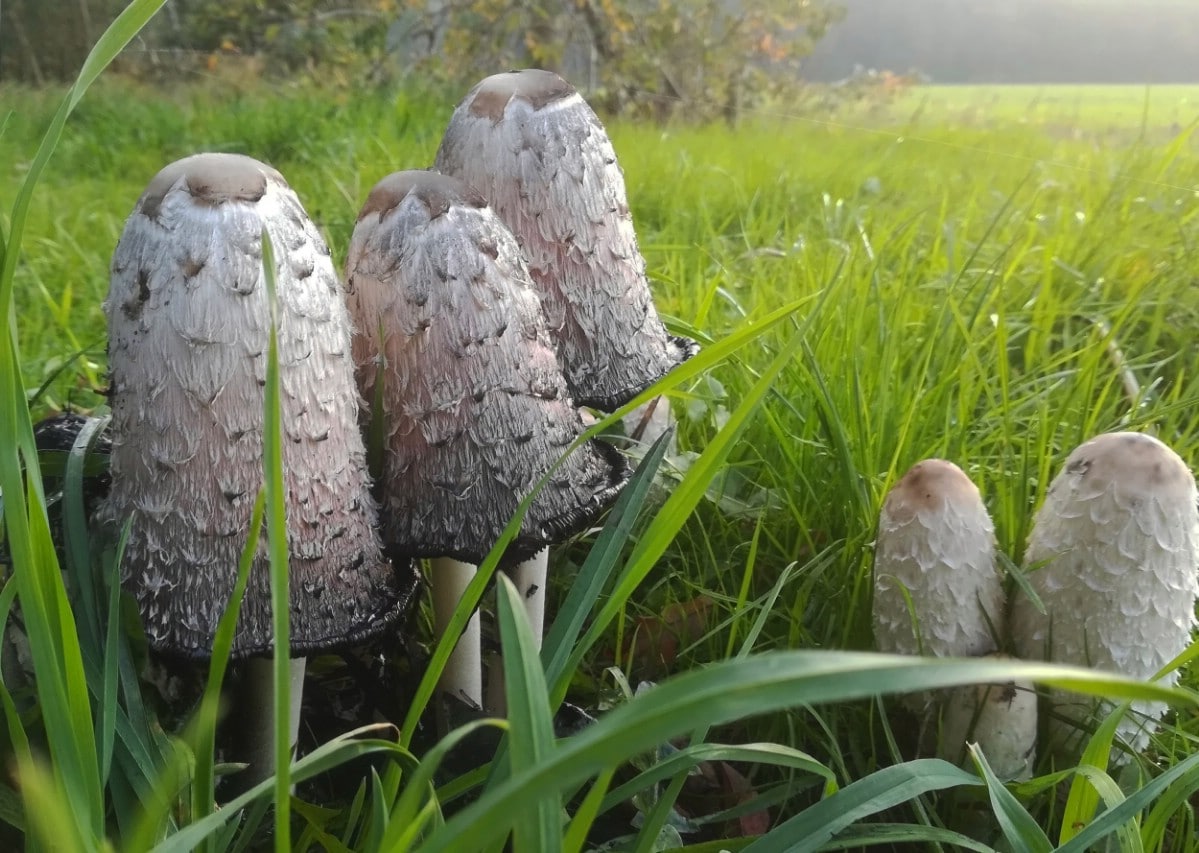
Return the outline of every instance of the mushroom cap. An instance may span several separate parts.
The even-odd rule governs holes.
[[[624,178],[608,135],[596,115],[573,87],[555,73],[528,69],[494,75],[477,84],[455,109],[436,157],[435,168],[477,187],[520,242],[563,363],[569,387],[577,403],[607,411],[619,407],[699,350],[695,341],[668,335],[654,307],[627,200]]]
[[[477,192],[453,177],[412,170],[387,176],[372,189],[353,232],[347,263],[350,309],[356,329],[352,351],[364,397],[375,400],[375,383],[383,380],[383,414],[387,427],[383,528],[385,541],[402,553],[423,557],[443,556],[477,564],[487,555],[523,498],[585,429],[571,399],[518,243]],[[573,450],[532,502],[519,533],[506,550],[505,561],[519,561],[585,527],[615,497],[629,476],[627,461],[611,446],[593,439]]]
[[[1010,628],[1015,647],[1021,657],[1082,665],[1142,679],[1150,678],[1188,646],[1195,621],[1195,605],[1199,590],[1199,512],[1194,478],[1182,459],[1158,439],[1132,431],[1099,435],[1075,449],[1049,488],[1043,505],[1036,514],[1025,557],[1027,567],[1045,563],[1027,576],[1048,611],[1043,616],[1026,596],[1016,597]],[[1056,690],[1051,695],[1058,710],[1074,719],[1085,718],[1094,703]],[[1118,731],[1135,748],[1142,748],[1149,738],[1141,722],[1130,714]],[[1132,709],[1154,720],[1165,709],[1161,703],[1137,702]],[[1073,725],[1055,724],[1059,738],[1072,734]],[[1174,685],[1179,674],[1172,672],[1162,682]]]
[[[112,418],[111,489],[95,516],[114,530],[133,517],[121,570],[123,584],[137,600],[152,649],[196,660],[209,658],[216,624],[229,603],[254,500],[263,483],[263,407],[270,313],[262,267],[261,232],[268,229],[276,251],[278,342],[289,546],[290,653],[298,656],[366,639],[400,618],[415,590],[415,569],[406,560],[392,564],[381,553],[375,505],[369,490],[350,355],[350,328],[341,287],[324,241],[284,179],[272,168],[239,154],[198,154],[167,166],[149,184],[125,226],[114,255],[107,301]],[[233,645],[234,657],[269,653],[274,648],[265,529],[252,565]]]
[[[966,685],[946,691],[938,740],[938,756],[956,764],[967,764],[966,743],[977,743],[995,774],[1003,781],[1022,781],[1031,778],[1036,757],[1037,717],[1038,702],[1035,688],[1030,682],[1015,681],[1004,684]]]
[[[992,628],[1001,625],[1004,600],[1001,577],[995,565],[993,525],[975,485],[957,465],[941,459],[928,459],[914,465],[888,493],[881,511],[875,549],[873,617],[876,644],[881,651],[905,654],[925,653],[935,656],[978,656],[995,650]],[[903,590],[911,597],[911,612]]]

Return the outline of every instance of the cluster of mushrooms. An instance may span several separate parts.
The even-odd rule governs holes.
[[[614,499],[630,474],[624,455],[598,439],[572,446],[585,430],[580,405],[611,412],[696,352],[695,343],[668,335],[652,302],[615,153],[597,116],[569,84],[550,72],[528,70],[491,76],[475,86],[454,112],[432,170],[397,172],[376,183],[359,212],[342,284],[325,241],[280,173],[246,155],[209,153],[188,157],[164,168],[141,195],[116,247],[105,308],[109,330],[111,485],[95,516],[112,531],[131,521],[121,569],[122,585],[136,598],[150,648],[165,655],[203,661],[210,658],[215,629],[232,593],[253,505],[263,483],[264,392],[271,310],[263,267],[263,234],[268,233],[276,256],[278,356],[286,494],[293,685],[302,686],[305,655],[361,642],[396,625],[418,587],[414,559],[429,558],[436,628],[443,631],[465,587],[522,502],[548,473],[500,563],[521,590],[538,637],[542,631],[548,546],[584,529]],[[269,655],[274,651],[265,531],[251,569],[231,651],[269,706]],[[477,612],[461,637],[439,687],[473,707],[502,704],[502,695],[485,703]],[[371,489],[363,433],[368,423],[381,428],[385,456],[376,490]],[[246,741],[262,749],[245,757],[264,776],[272,766],[269,710]],[[299,689],[293,689],[292,744],[299,725]]]
[[[443,634],[466,586],[526,496],[545,477],[500,565],[521,590],[536,636],[543,627],[548,547],[587,527],[618,493],[630,474],[625,457],[602,440],[574,444],[585,429],[579,406],[613,412],[697,351],[694,342],[668,335],[652,303],[616,156],[597,117],[571,85],[548,71],[526,70],[487,77],[456,107],[431,170],[392,173],[375,184],[358,215],[342,283],[323,239],[281,174],[261,162],[237,154],[199,154],[171,164],[153,178],[128,219],[113,258],[106,310],[109,331],[111,486],[97,509],[96,520],[113,531],[130,522],[121,571],[123,585],[136,598],[151,649],[170,656],[205,661],[233,587],[254,501],[263,484],[264,391],[271,310],[263,268],[262,233],[268,233],[276,252],[277,330],[289,555],[290,654],[293,661],[292,744],[296,740],[305,655],[361,642],[393,627],[407,611],[419,582],[414,560],[429,558],[436,632]],[[934,458],[917,464],[894,486],[882,508],[876,545],[873,620],[880,651],[975,657],[1009,649],[1021,657],[1088,665],[1150,679],[1188,645],[1199,587],[1199,513],[1193,476],[1175,453],[1150,435],[1114,432],[1077,448],[1049,489],[1027,548],[1028,580],[1046,609],[1020,594],[1005,610],[1004,580],[996,564],[993,526],[976,487],[955,464]],[[909,709],[939,719],[938,753],[961,762],[966,741],[978,741],[997,773],[1010,780],[1031,774],[1037,739],[1037,698],[1030,684],[1015,683],[907,696]],[[265,533],[251,569],[231,653],[264,700],[271,695],[268,656],[274,651]],[[478,613],[460,637],[439,687],[470,706],[503,712],[503,695],[484,692]],[[268,775],[272,764],[269,707],[244,722],[256,776]],[[1073,736],[1093,708],[1053,693],[1051,731]],[[1132,748],[1143,748],[1160,706],[1142,703],[1120,725],[1119,733]],[[384,465],[373,491],[362,434],[368,425],[384,438]]]
[[[1153,679],[1190,644],[1199,587],[1199,498],[1191,471],[1176,453],[1155,437],[1133,431],[1099,435],[1076,448],[1052,483],[1035,518],[1025,555],[1026,579],[1043,606],[1018,590],[1005,608],[1004,582],[996,563],[993,525],[976,487],[957,465],[937,458],[918,462],[894,485],[882,507],[876,541],[873,616],[876,643],[881,652],[966,657],[1009,651],[1020,658],[1087,666],[1143,680]],[[908,696],[902,702],[925,723],[938,723],[937,754],[961,763],[967,742],[976,742],[999,777],[1007,779],[1029,779],[1037,755],[1038,700],[1031,684],[1015,682]],[[1110,703],[1095,704],[1063,691],[1051,691],[1042,703],[1044,751],[1076,761],[1097,713],[1112,709]],[[1164,704],[1137,701],[1120,721],[1115,732],[1131,751],[1143,751]],[[1128,754],[1113,749],[1112,763],[1123,763]],[[1161,678],[1166,685],[1178,682],[1176,669]]]

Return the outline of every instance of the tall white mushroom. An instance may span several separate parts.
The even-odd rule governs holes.
[[[232,593],[254,499],[263,484],[264,387],[270,314],[263,272],[261,235],[265,226],[277,250],[278,342],[289,541],[290,637],[294,684],[302,683],[304,655],[362,640],[387,628],[401,614],[415,587],[411,565],[399,571],[382,555],[358,422],[358,400],[350,357],[350,327],[341,288],[326,244],[279,172],[251,158],[230,154],[199,154],[166,166],[150,183],[127,221],[113,258],[107,301],[112,418],[111,489],[97,511],[97,520],[114,528],[133,518],[121,568],[122,584],[136,597],[150,647],[168,655],[201,660],[210,658],[215,629]],[[274,648],[265,532],[254,559],[231,653],[262,680],[257,701],[270,705],[269,655]],[[266,730],[251,732],[253,774],[269,775],[273,764],[268,709],[260,709]],[[292,742],[298,726],[300,689],[292,692]],[[243,721],[260,712],[242,708]]]
[[[938,737],[938,755],[946,760],[964,765],[971,764],[965,749],[968,743],[977,743],[995,774],[1002,780],[1026,780],[1031,778],[1036,757],[1037,717],[1038,698],[1034,685],[1026,681],[1013,681],[1001,684],[965,685],[945,691]]]
[[[1025,557],[1029,582],[1047,608],[1043,615],[1025,595],[1014,601],[1010,632],[1020,657],[1089,666],[1141,679],[1149,679],[1188,646],[1195,623],[1195,605],[1199,590],[1199,513],[1194,477],[1181,458],[1158,439],[1132,431],[1098,435],[1075,449],[1051,485],[1035,520]],[[1049,724],[1054,741],[1071,753],[1077,750],[1079,723],[1088,717],[1095,704],[1069,693],[1055,691],[1050,694],[1056,714]],[[1137,702],[1117,732],[1133,749],[1143,750],[1155,721],[1165,708],[1161,703]],[[1177,671],[1164,676],[1163,683],[1176,684]]]
[[[528,69],[490,76],[476,85],[456,108],[436,156],[435,167],[476,187],[520,242],[562,360],[570,391],[576,403],[609,412],[622,405],[697,351],[696,342],[668,335],[654,307],[626,196],[624,178],[609,138],[599,119],[575,89],[558,75],[543,70]]]
[[[385,540],[399,552],[434,559],[430,569],[437,630],[442,632],[477,564],[488,554],[521,501],[585,429],[567,388],[535,291],[516,241],[479,194],[458,179],[432,172],[393,173],[374,186],[358,217],[347,259],[350,309],[356,328],[352,350],[365,399],[378,399],[377,384],[383,381],[381,416],[386,424],[383,531]],[[590,441],[573,450],[534,499],[518,534],[505,551],[505,564],[517,565],[587,525],[616,495],[629,475],[625,458],[604,442]],[[482,670],[476,613],[443,676],[442,691],[482,706]],[[544,589],[520,585],[538,623]]]
[[[993,525],[977,488],[957,465],[941,459],[929,459],[916,464],[893,486],[881,509],[875,556],[873,618],[876,645],[885,652],[939,656],[980,656],[996,650],[994,632],[1001,625],[1004,600],[1001,577],[995,565]]]
[[[893,486],[881,509],[875,552],[873,618],[876,644],[881,652],[948,657],[980,656],[995,652],[1004,609],[1002,578],[995,564],[994,527],[976,486],[956,464],[940,459],[928,459],[916,464]],[[904,705],[922,716],[939,704],[945,710],[937,752],[947,759],[960,762],[967,737],[978,742],[1001,775],[1022,775],[1030,764],[1036,733],[1035,699],[1030,703],[1025,694],[1007,685],[986,685],[936,693],[920,693],[904,697]]]

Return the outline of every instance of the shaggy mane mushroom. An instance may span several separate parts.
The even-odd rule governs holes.
[[[997,644],[994,633],[1002,624],[1004,597],[1001,576],[995,565],[994,527],[976,486],[957,465],[942,459],[928,459],[914,465],[891,489],[881,509],[875,554],[873,618],[876,644],[883,652],[941,657],[975,657],[995,652]],[[1035,755],[1036,701],[1029,684],[1014,685],[970,685],[956,689],[904,696],[903,704],[918,715],[923,728],[938,707],[942,713],[936,752],[950,761],[962,762],[967,741],[978,742],[1001,778],[1025,776]]]
[[[1190,644],[1199,592],[1199,513],[1195,480],[1185,462],[1159,439],[1132,431],[1098,435],[1074,450],[1049,488],[1043,505],[1036,514],[1025,557],[1029,581],[1047,608],[1043,615],[1025,595],[1014,601],[1010,632],[1020,657],[1086,666],[1148,680]],[[1073,754],[1076,750],[1079,723],[1087,719],[1095,703],[1056,689],[1049,696],[1059,718],[1050,721],[1050,730],[1056,745]],[[1150,728],[1166,707],[1161,703],[1135,702],[1117,732],[1136,751],[1147,746]],[[1179,676],[1176,670],[1163,677],[1163,684],[1174,685]]]
[[[519,240],[561,358],[570,391],[577,404],[608,411],[616,409],[698,351],[694,341],[668,335],[654,307],[626,196],[624,179],[609,137],[594,112],[572,86],[553,72],[529,69],[490,76],[476,85],[454,111],[435,159],[435,168],[477,188]]]
[[[873,616],[876,643],[882,652],[939,656],[980,656],[996,650],[991,628],[1001,623],[1004,598],[1000,575],[995,566],[993,525],[976,487],[957,465],[941,459],[929,459],[916,464],[893,486],[881,510],[876,547]],[[909,593],[916,625],[903,592]]]
[[[358,401],[350,356],[350,325],[327,245],[278,171],[251,158],[232,154],[199,154],[166,166],[151,182],[128,219],[113,258],[107,302],[111,388],[111,488],[95,515],[113,530],[133,519],[121,568],[122,583],[136,599],[151,649],[195,661],[210,658],[215,629],[232,593],[253,503],[263,484],[263,419],[266,355],[270,315],[262,265],[261,233],[267,229],[277,250],[278,339],[290,564],[290,650],[294,679],[303,678],[303,655],[355,643],[385,630],[401,616],[414,591],[415,576],[406,561],[394,565],[382,555],[358,422]],[[270,666],[261,657],[274,651],[265,530],[251,569],[231,654],[264,681],[258,688],[269,733]],[[299,690],[293,691],[293,743],[299,708]],[[266,749],[273,739],[258,730],[256,744]],[[250,759],[269,774],[267,754]]]
[[[564,378],[518,243],[475,191],[457,179],[432,172],[407,171],[385,177],[372,190],[358,218],[348,254],[349,305],[357,328],[352,349],[364,398],[381,400],[387,439],[383,476],[383,534],[390,547],[412,556],[434,558],[430,569],[437,629],[442,632],[477,564],[486,557],[522,500],[585,430]],[[617,494],[630,473],[624,457],[607,444],[593,439],[572,450],[532,502],[519,532],[505,551],[504,566],[514,569],[535,627],[541,626],[547,547],[586,527]],[[482,706],[482,670],[476,613],[444,675],[441,689],[474,705]]]

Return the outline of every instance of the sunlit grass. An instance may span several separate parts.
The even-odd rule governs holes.
[[[648,493],[640,522],[620,528],[629,545],[579,568],[565,554],[555,597],[574,625],[547,644],[548,682],[528,654],[511,656],[510,684],[555,707],[564,694],[585,707],[610,702],[620,687],[718,663],[750,651],[869,649],[871,544],[880,497],[909,464],[933,454],[955,460],[976,480],[996,521],[999,546],[1018,563],[1032,513],[1065,453],[1089,435],[1115,428],[1152,429],[1188,460],[1199,460],[1195,330],[1199,299],[1193,283],[1199,176],[1189,132],[1193,95],[1172,89],[1146,92],[912,90],[896,103],[824,115],[796,110],[750,117],[740,129],[611,125],[660,310],[728,358],[699,362],[707,371],[673,387],[680,453],[661,462],[669,495]],[[392,775],[328,808],[345,810],[344,845],[426,837],[433,850],[516,837],[550,839],[561,799],[597,776],[590,807],[602,812],[614,762],[675,736],[709,729],[715,742],[784,744],[758,753],[754,779],[780,826],[770,850],[837,832],[847,802],[865,803],[863,816],[942,788],[979,788],[976,802],[1014,809],[981,769],[900,763],[870,692],[970,674],[844,657],[783,656],[686,676],[705,703],[663,686],[677,718],[660,720],[650,691],[578,740],[549,745],[540,707],[529,706],[512,722],[512,764],[492,777],[485,795],[458,818],[445,816],[431,782],[440,751],[417,758],[382,740],[335,743],[309,761],[322,769],[354,751],[392,755]],[[24,388],[49,387],[34,409],[100,403],[108,261],[123,222],[148,179],[169,160],[202,150],[235,150],[269,161],[285,174],[341,259],[364,192],[390,170],[428,166],[455,98],[365,91],[349,96],[305,90],[222,92],[188,88],[164,96],[115,82],[89,94],[76,111],[32,204],[13,284]],[[1147,840],[1175,850],[1193,822],[1182,804],[1197,780],[1193,762],[1199,718],[1185,710],[1165,728],[1158,749],[1174,797],[1144,798]],[[58,98],[12,90],[13,114],[0,137],[0,198],[14,198]],[[964,828],[926,798],[902,813],[915,829],[890,829],[890,840],[953,841]],[[1054,839],[1060,814],[1046,783],[1016,787],[1016,798]],[[638,643],[676,605],[694,614],[667,661],[658,645]],[[220,830],[237,810],[209,814],[206,802],[192,827],[166,844],[180,850]],[[527,647],[510,600],[500,597],[500,630]],[[98,791],[87,791],[88,828],[101,834]],[[568,597],[579,578],[602,578],[585,600]],[[31,795],[50,800],[51,784],[31,770]],[[586,836],[584,821],[561,830],[576,845]],[[211,756],[201,759],[203,795],[211,783]],[[237,803],[267,802],[269,785]],[[733,747],[709,755],[742,761]],[[690,766],[679,759],[661,782]]]

